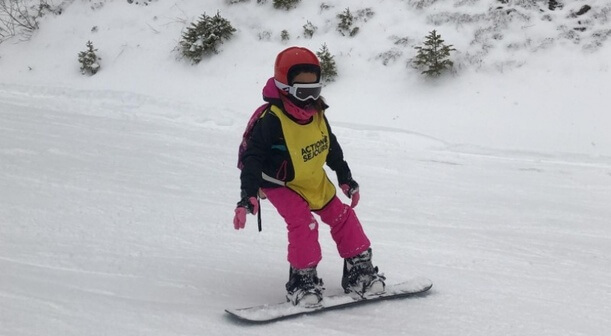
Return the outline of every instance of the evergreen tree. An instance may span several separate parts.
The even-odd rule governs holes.
[[[182,48],[182,54],[196,64],[200,62],[204,56],[219,53],[218,47],[223,43],[223,40],[229,40],[235,31],[230,22],[224,18],[218,13],[213,17],[203,14],[198,21],[191,24],[183,35],[182,39],[179,43]]]
[[[337,67],[335,62],[334,57],[329,51],[327,46],[325,42],[322,46],[320,50],[316,52],[316,54],[320,61],[322,82],[325,83],[333,82],[338,75],[337,71]]]
[[[359,27],[353,27],[355,18],[350,11],[348,7],[344,11],[336,16],[339,20],[337,27],[337,31],[344,36],[348,36],[352,37],[356,35],[359,31]]]
[[[279,9],[289,10],[294,8],[298,5],[301,0],[273,0],[273,4],[274,8]]]
[[[88,41],[86,44],[87,50],[83,51],[78,54],[78,60],[81,65],[80,69],[82,74],[94,75],[99,71],[100,67],[99,61],[100,59],[95,52],[99,49],[95,49],[92,42]]]
[[[452,48],[452,45],[445,45],[443,40],[434,29],[426,38],[424,45],[415,47],[418,51],[414,62],[417,67],[426,67],[428,68],[421,73],[430,76],[439,76],[443,71],[453,67],[453,62],[448,59],[451,51],[455,51],[457,49]]]

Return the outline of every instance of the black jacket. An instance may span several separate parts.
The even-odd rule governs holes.
[[[245,196],[252,197],[256,196],[260,187],[266,188],[279,187],[280,185],[263,180],[262,173],[284,182],[291,181],[294,177],[293,165],[284,139],[281,123],[277,116],[268,108],[262,118],[258,120],[254,127],[246,149],[241,159],[244,165],[240,176],[242,189]],[[348,165],[343,156],[343,152],[325,117],[330,139],[330,145],[326,163],[336,173],[339,184],[347,183],[351,178],[351,173]],[[290,118],[294,120],[289,114],[284,111],[281,100],[274,100],[269,103],[276,105]]]

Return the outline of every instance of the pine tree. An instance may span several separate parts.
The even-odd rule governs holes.
[[[87,50],[83,51],[78,54],[78,60],[81,65],[80,69],[82,74],[94,75],[99,71],[100,67],[99,61],[100,59],[95,52],[99,49],[95,49],[92,42],[88,41],[86,44]]]
[[[451,51],[455,51],[457,49],[452,48],[452,45],[445,45],[443,40],[440,35],[437,34],[436,30],[432,30],[426,38],[424,45],[415,47],[418,51],[417,55],[414,62],[416,66],[420,67],[424,66],[428,68],[421,73],[430,76],[439,76],[443,71],[453,67],[453,62],[448,59]]]
[[[218,47],[223,43],[223,40],[229,40],[236,31],[228,20],[220,16],[219,12],[213,17],[203,14],[198,21],[191,24],[183,35],[182,39],[179,43],[182,48],[182,54],[196,64],[200,62],[204,56],[219,53]]]
[[[347,35],[351,37],[355,36],[359,32],[359,27],[353,27],[355,19],[348,7],[344,11],[336,16],[339,20],[339,23],[337,25],[337,31],[343,36]]]
[[[321,70],[321,75],[323,83],[327,83],[335,81],[335,79],[338,75],[337,71],[337,67],[335,62],[334,57],[329,51],[327,46],[325,42],[322,46],[320,50],[316,52],[316,54],[320,60]]]

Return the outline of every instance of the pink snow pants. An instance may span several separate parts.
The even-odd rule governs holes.
[[[300,195],[286,187],[266,188],[262,190],[286,222],[288,233],[288,260],[291,266],[297,269],[307,268],[316,266],[322,259],[321,249],[318,239],[318,224],[311,211],[308,204]],[[342,258],[348,258],[359,254],[370,247],[370,242],[365,234],[359,221],[353,209],[349,206],[342,203],[336,195],[324,208],[315,212],[323,222],[330,226],[332,238],[336,243],[339,254]]]

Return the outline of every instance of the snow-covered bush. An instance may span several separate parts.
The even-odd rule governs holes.
[[[380,59],[382,61],[383,65],[387,66],[389,63],[394,62],[400,57],[402,56],[403,52],[397,48],[393,48],[389,50],[381,53],[376,56],[376,59]]]
[[[337,31],[344,36],[348,36],[352,37],[356,35],[359,31],[359,27],[355,25],[357,21],[361,21],[366,22],[375,15],[375,12],[370,8],[361,9],[356,11],[356,15],[353,15],[349,8],[346,8],[343,12],[335,16],[339,19],[337,26]]]
[[[344,36],[348,36],[352,37],[356,35],[359,31],[359,27],[353,27],[355,18],[348,7],[344,11],[336,16],[339,20],[337,27],[337,31]]]
[[[332,8],[333,7],[335,6],[322,2],[324,3],[321,3],[319,7],[320,9],[320,13],[321,13]]]
[[[210,16],[203,14],[198,21],[192,23],[182,35],[182,39],[179,43],[182,50],[182,54],[191,61],[196,64],[200,62],[204,56],[218,54],[220,45],[225,40],[229,40],[236,30],[227,19],[223,18],[218,11],[215,16]]]
[[[97,49],[95,49],[92,42],[88,41],[86,44],[87,50],[83,51],[78,54],[78,61],[81,65],[80,70],[83,75],[95,75],[99,71],[100,67],[100,62],[101,58],[96,55]]]
[[[370,19],[375,15],[375,13],[372,8],[369,8],[368,6],[368,8],[357,10],[356,15],[357,20],[361,20],[365,22]]]
[[[558,9],[562,9],[564,5],[560,2],[556,0],[549,0],[548,2],[548,6],[549,10],[553,10],[552,11],[558,8]]]
[[[429,33],[424,42],[424,46],[416,46],[415,49],[418,50],[417,54],[414,60],[414,64],[419,68],[425,68],[421,73],[429,76],[439,76],[444,71],[452,68],[453,63],[449,58],[450,52],[456,50],[450,45],[445,45],[443,40],[439,34],[438,35],[435,29]]]
[[[259,40],[264,41],[268,41],[270,40],[272,36],[272,32],[268,30],[266,30],[258,33],[258,36]]]
[[[288,31],[286,30],[282,30],[280,35],[281,39],[282,42],[286,42],[290,40],[290,35]]]
[[[128,0],[126,1],[130,4],[134,4],[143,6],[147,6],[154,1],[158,1],[156,0]]]
[[[326,84],[335,81],[338,74],[337,70],[337,66],[333,56],[328,49],[326,43],[322,45],[320,50],[316,52],[316,54],[320,61],[321,71],[321,78],[322,82]]]
[[[408,5],[409,5],[414,8],[419,9],[424,9],[431,6],[432,5],[438,1],[439,0],[408,0]]]
[[[411,43],[412,43],[412,39],[411,38],[406,36],[404,37],[394,35],[389,38],[393,41],[393,42],[395,45],[406,46]]]
[[[601,48],[608,39],[611,39],[611,29],[602,29],[604,30],[599,30],[592,33],[591,38],[591,42],[588,43],[583,47],[585,51],[593,52]]]
[[[304,31],[303,35],[307,38],[312,38],[315,32],[317,31],[318,27],[314,25],[309,21],[307,21],[307,22],[303,27]]]
[[[273,0],[273,7],[277,9],[283,9],[288,11],[289,10],[294,8],[298,5],[301,0]]]
[[[98,10],[104,7],[107,1],[111,1],[109,0],[89,0],[89,6],[91,10]]]

